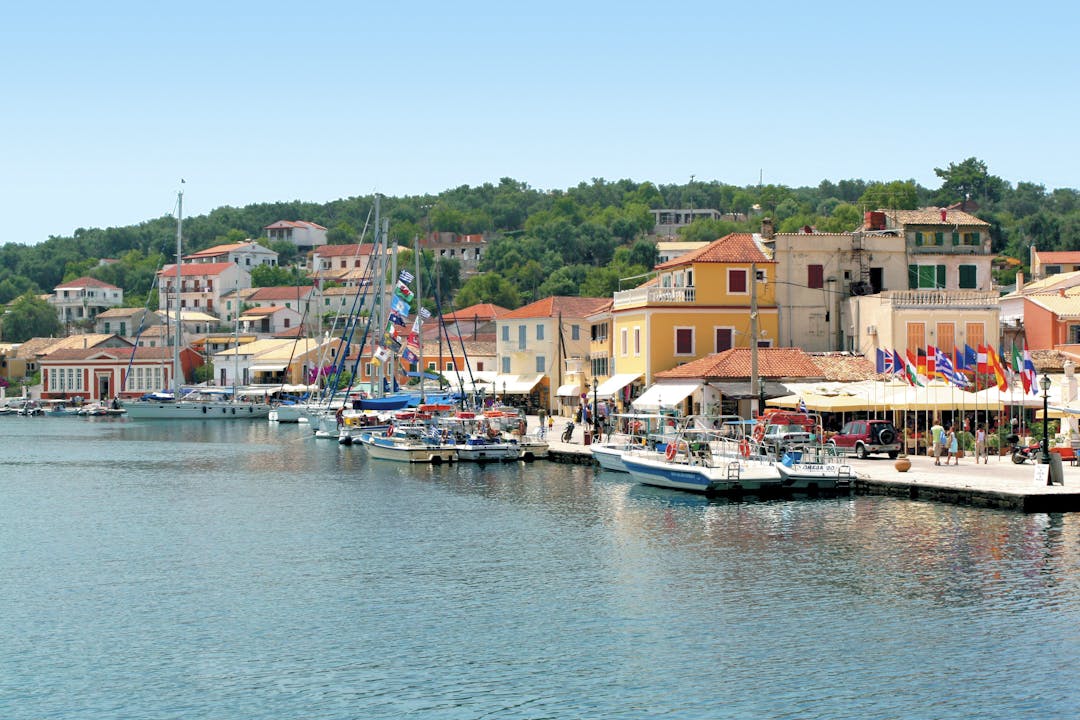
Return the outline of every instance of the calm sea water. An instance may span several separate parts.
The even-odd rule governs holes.
[[[169,424],[41,418],[0,418],[0,718],[656,718],[1067,718],[1080,713],[1080,523],[1073,515],[1024,515],[882,498],[852,498],[739,504],[644,488],[622,475],[540,461],[532,465],[416,467],[369,460],[362,449],[313,440],[306,427],[216,423]]]

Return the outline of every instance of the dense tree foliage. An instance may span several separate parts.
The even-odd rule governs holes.
[[[629,275],[650,270],[656,258],[654,243],[641,241],[653,226],[652,208],[709,208],[722,212],[724,220],[701,220],[681,231],[682,239],[710,241],[731,232],[757,231],[762,214],[774,217],[778,231],[791,232],[808,226],[827,233],[857,229],[865,211],[882,208],[903,209],[968,202],[972,212],[990,223],[994,250],[1026,263],[1032,246],[1047,250],[1080,250],[1080,191],[1064,188],[1050,190],[1030,180],[1012,184],[992,174],[986,163],[974,157],[934,169],[942,184],[938,189],[925,188],[912,180],[823,180],[818,186],[793,188],[775,184],[742,186],[699,180],[669,185],[595,178],[564,190],[540,191],[510,177],[473,187],[464,185],[431,195],[380,198],[380,219],[388,218],[393,239],[406,247],[428,232],[483,233],[489,240],[479,275],[462,284],[456,259],[439,258],[440,298],[459,307],[481,301],[513,307],[551,293],[605,296]],[[0,248],[0,302],[8,302],[24,293],[45,293],[64,280],[87,274],[123,288],[128,305],[154,304],[154,275],[162,265],[175,261],[175,218],[166,216],[128,227],[76,230],[71,237],[52,237],[34,246],[8,243]],[[278,252],[282,268],[304,260],[290,243],[266,241],[264,227],[279,220],[308,220],[328,227],[328,242],[339,244],[373,240],[375,196],[361,196],[321,204],[297,201],[218,208],[207,214],[184,219],[183,253],[254,237]],[[285,284],[275,271],[275,278],[259,278],[258,284]],[[424,257],[424,274],[434,278],[431,258]]]
[[[34,337],[50,337],[59,335],[62,328],[56,309],[46,301],[31,293],[27,293],[16,299],[9,307],[2,317],[2,339],[7,342],[23,342]]]

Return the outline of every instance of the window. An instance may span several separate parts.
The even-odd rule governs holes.
[[[694,352],[694,328],[675,328],[675,355],[692,355]]]
[[[544,324],[536,324],[536,340],[540,341],[544,340]]]
[[[436,369],[436,362],[434,361],[429,361],[427,365],[426,369],[430,371],[435,371]]]
[[[624,328],[620,330],[620,354],[625,357],[628,353],[628,330]]]
[[[923,246],[924,242],[923,232],[915,232],[915,246]]]
[[[965,340],[968,345],[976,349],[985,342],[985,328],[983,323],[970,322],[965,324]]]
[[[955,325],[951,322],[939,322],[936,326],[936,347],[947,354],[951,354],[955,348]]]
[[[104,332],[107,334],[111,332],[110,329],[110,323],[111,322],[107,321],[104,324]]]
[[[952,237],[952,243],[954,246],[960,244],[961,240],[961,233],[955,231],[951,233]]]
[[[364,368],[364,373],[366,377],[372,377],[374,373],[373,370],[373,365],[370,363],[365,363]]]
[[[808,271],[807,287],[813,289],[822,289],[824,286],[824,282],[823,265],[817,264],[807,265]]]
[[[972,232],[968,233],[963,233],[963,243],[966,245],[979,245],[981,241],[979,232]]]
[[[926,341],[925,335],[926,331],[924,322],[907,322],[907,349],[911,350],[913,353],[919,349],[925,347]]]
[[[476,369],[479,371],[483,371],[485,370],[485,366],[483,361],[477,361],[476,365]]]
[[[641,352],[641,332],[640,328],[636,327],[634,329],[634,356],[640,356]]]
[[[526,325],[518,325],[518,350],[526,350]]]
[[[977,266],[973,265],[959,265],[959,282],[958,287],[961,289],[977,289],[978,285],[977,280]]]
[[[575,324],[571,326],[571,338],[574,342],[580,339],[580,326]]]
[[[1080,325],[1068,325],[1068,344],[1076,344],[1080,343]]]
[[[545,373],[545,357],[538,355],[536,358],[536,372],[541,373]]]
[[[938,246],[944,246],[944,232],[935,232],[934,235],[934,244]]]
[[[444,371],[450,372],[456,370],[452,361],[448,361],[444,363]],[[432,368],[434,368],[434,363],[432,363]]]
[[[733,348],[733,328],[715,328],[715,339],[714,352],[721,352]]]
[[[501,360],[502,370],[500,371],[504,374],[509,374],[511,369],[510,358],[508,357],[502,357]]]
[[[909,265],[909,289],[945,288],[945,265],[914,265]]]
[[[743,269],[738,269],[728,268],[728,293],[747,293],[747,271]]]

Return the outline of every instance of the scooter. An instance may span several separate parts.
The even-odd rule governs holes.
[[[1027,446],[1020,446],[1014,447],[1012,454],[1012,462],[1016,464],[1023,464],[1030,459],[1034,461],[1038,458],[1041,452],[1041,446],[1038,442]]]
[[[561,436],[561,441],[564,443],[569,443],[571,440],[573,432],[575,428],[575,423],[572,421],[568,421],[566,426]]]

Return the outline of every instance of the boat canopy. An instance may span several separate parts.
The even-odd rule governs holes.
[[[684,400],[689,396],[703,387],[703,383],[699,382],[691,383],[673,383],[655,384],[651,386],[640,396],[631,403],[632,407],[636,410],[658,410],[662,408],[671,408]]]

